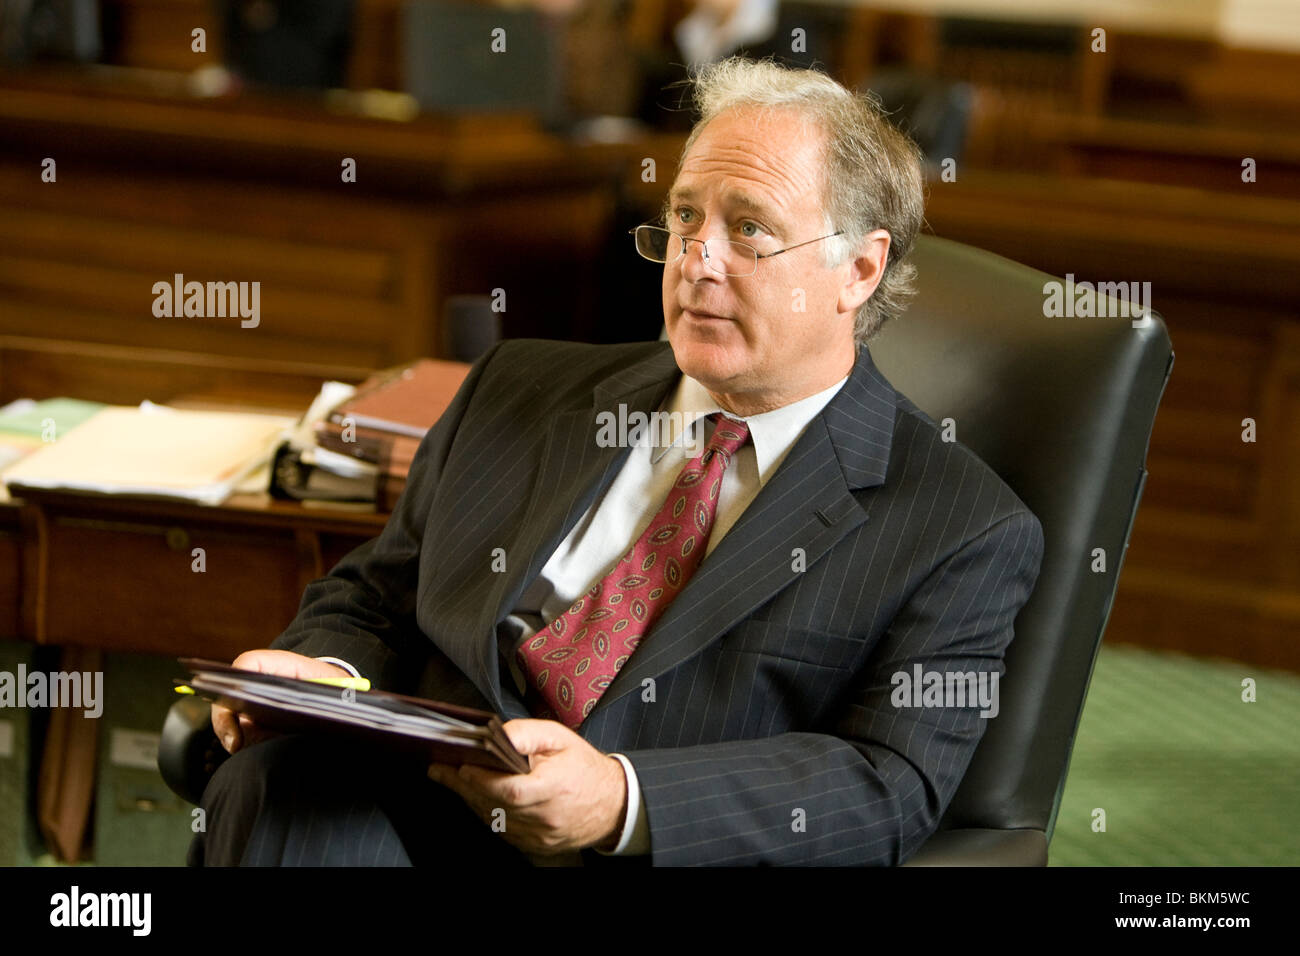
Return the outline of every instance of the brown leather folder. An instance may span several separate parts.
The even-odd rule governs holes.
[[[529,760],[518,752],[504,731],[500,717],[490,712],[382,691],[344,691],[337,687],[235,668],[223,663],[184,657],[179,662],[193,675],[189,680],[176,679],[177,685],[189,685],[196,693],[234,711],[248,714],[259,726],[283,732],[333,734],[365,741],[389,750],[455,765],[469,763],[508,773],[529,773]]]
[[[359,428],[419,439],[432,427],[452,400],[468,372],[469,365],[425,358],[407,366],[378,373],[362,383],[354,395],[331,412],[327,419],[340,426],[352,423]]]

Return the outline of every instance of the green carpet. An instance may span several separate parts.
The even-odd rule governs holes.
[[[1103,646],[1094,672],[1049,853],[1049,866],[1248,866],[1300,864],[1300,677],[1287,672],[1272,671],[1228,660],[1208,660],[1126,646]],[[1242,680],[1254,678],[1256,703],[1242,702]],[[1105,810],[1105,832],[1094,832],[1094,809]]]

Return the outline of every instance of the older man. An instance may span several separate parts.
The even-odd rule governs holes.
[[[242,655],[239,665],[302,676],[358,672],[379,686],[495,709],[533,770],[520,776],[434,764],[425,780],[408,766],[340,773],[330,745],[293,736],[241,747],[257,730],[218,708],[213,725],[235,754],[206,793],[210,833],[196,840],[191,859],[231,863],[419,863],[458,853],[498,862],[597,861],[628,855],[659,864],[899,864],[937,827],[983,732],[987,706],[895,694],[901,674],[983,679],[1000,674],[1015,615],[1031,593],[1043,549],[1039,522],[993,472],[892,388],[874,367],[864,343],[903,308],[911,287],[907,253],[923,216],[922,182],[916,149],[867,102],[820,74],[731,59],[704,71],[695,87],[701,118],[688,142],[660,224],[636,230],[637,251],[663,266],[663,308],[670,343],[603,346],[531,341],[505,342],[483,358],[419,450],[407,491],[383,533],[308,588],[300,613],[271,650]],[[612,442],[607,424],[661,412],[668,428],[633,428]]]

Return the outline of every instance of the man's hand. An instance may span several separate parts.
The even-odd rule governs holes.
[[[237,668],[300,679],[331,677],[351,677],[349,673],[335,665],[291,652],[265,649],[245,652],[237,657],[231,664]],[[243,746],[250,745],[273,736],[274,732],[258,728],[247,715],[237,713],[214,703],[211,708],[213,729],[227,751],[232,754]]]
[[[468,764],[458,767],[440,763],[430,764],[429,777],[455,791],[479,817],[490,824],[501,815],[494,811],[504,810],[504,839],[526,853],[555,854],[595,846],[608,850],[616,846],[626,811],[627,780],[620,761],[595,749],[576,733],[557,721],[519,718],[503,725],[515,748],[530,759],[530,774],[505,774]]]

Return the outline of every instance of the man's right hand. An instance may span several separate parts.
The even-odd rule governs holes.
[[[299,679],[334,677],[352,677],[347,671],[333,664],[287,651],[263,649],[244,652],[231,663],[233,667]],[[213,730],[227,751],[232,754],[241,748],[274,736],[274,732],[257,727],[250,717],[213,703],[211,709]]]

